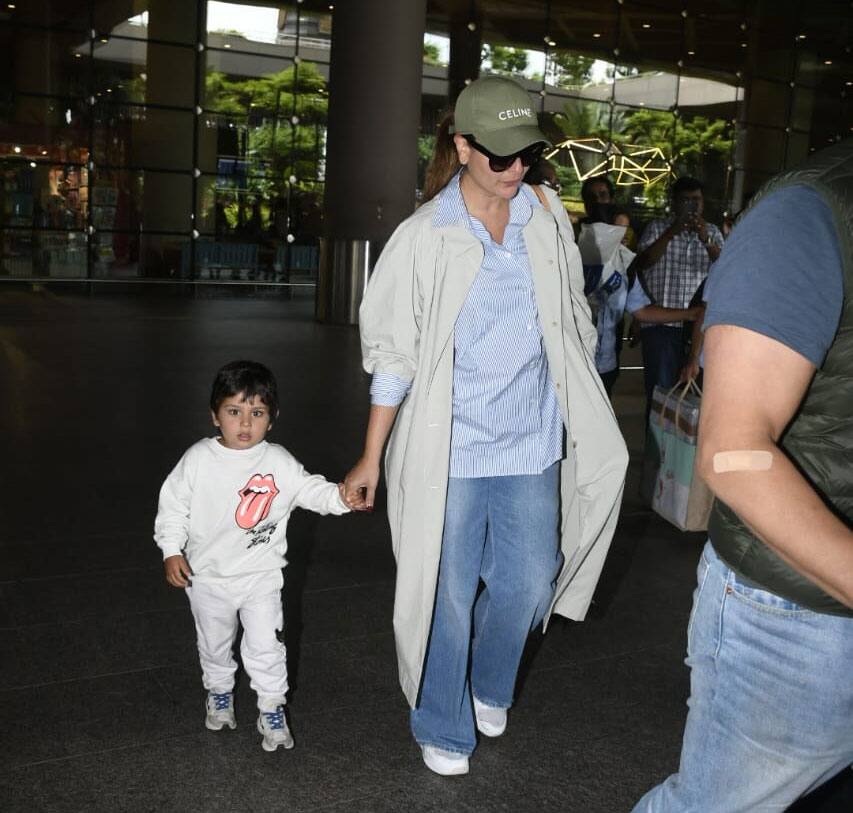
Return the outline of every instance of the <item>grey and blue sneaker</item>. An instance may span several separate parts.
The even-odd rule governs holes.
[[[205,725],[208,730],[217,731],[226,726],[232,730],[236,728],[233,699],[233,692],[218,693],[210,691],[206,701],[206,714]]]
[[[265,751],[274,752],[280,745],[287,749],[294,748],[294,741],[286,721],[283,705],[278,705],[274,711],[269,712],[261,711],[257,721],[257,730],[263,735],[262,746]]]

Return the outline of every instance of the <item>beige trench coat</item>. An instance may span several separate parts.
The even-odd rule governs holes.
[[[431,623],[439,565],[449,467],[455,322],[484,257],[483,245],[462,224],[438,228],[431,225],[438,200],[428,202],[398,227],[378,260],[359,312],[364,368],[369,373],[386,372],[413,383],[399,410],[386,452],[388,509],[397,573],[393,619],[401,687],[412,708],[416,703]],[[524,230],[545,349],[567,433],[567,457],[561,463],[561,545],[565,559],[548,617],[552,611],[578,621],[585,617],[617,523],[628,459],[626,448],[594,364],[596,332],[584,297],[581,260],[564,207],[550,190],[546,190],[551,212],[537,206]]]

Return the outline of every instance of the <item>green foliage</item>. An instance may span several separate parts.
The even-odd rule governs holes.
[[[592,66],[595,60],[569,51],[561,50],[556,50],[550,53],[551,68],[555,77],[555,84],[561,87],[579,87],[588,83],[591,79]]]
[[[440,58],[440,48],[434,43],[424,42],[423,47],[423,63],[431,65],[441,65],[443,64]]]
[[[302,63],[274,74],[251,79],[235,79],[219,72],[211,72],[205,78],[205,107],[227,117],[233,115],[241,129],[241,152],[249,164],[248,190],[268,195],[283,194],[289,177],[295,174],[300,188],[313,187],[321,155],[327,117],[328,103],[324,78],[311,63]],[[298,119],[296,124],[291,123],[294,116]]]
[[[492,72],[510,74],[522,74],[528,65],[528,55],[524,50],[506,46],[485,44],[483,48],[482,55],[482,61],[489,61]]]
[[[708,163],[726,160],[733,146],[731,127],[727,121],[698,116],[689,119],[679,118],[669,111],[641,109],[629,112],[615,110],[611,121],[609,105],[576,99],[567,101],[562,112],[555,117],[554,121],[567,137],[584,138],[599,138],[606,144],[612,142],[617,147],[628,145],[658,147],[670,163],[675,174],[705,177]],[[667,203],[668,185],[665,179],[645,186],[643,192],[649,206],[662,207]],[[604,157],[578,151],[576,155],[582,171],[587,171]],[[576,185],[572,180],[564,181],[560,176],[564,191],[572,191]]]

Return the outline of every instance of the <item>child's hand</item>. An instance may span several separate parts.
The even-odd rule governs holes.
[[[345,495],[344,499],[347,505],[358,511],[373,511],[375,494],[379,478],[379,463],[362,457],[346,476],[344,483]]]
[[[190,578],[193,574],[187,561],[182,554],[167,557],[164,561],[164,566],[167,582],[171,585],[177,588],[185,588],[191,584]]]
[[[365,510],[365,505],[363,497],[356,497],[352,495],[348,496],[345,485],[344,483],[338,483],[338,487],[341,499],[351,511],[361,511]]]

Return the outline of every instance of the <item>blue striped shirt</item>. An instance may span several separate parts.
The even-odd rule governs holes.
[[[495,242],[481,222],[468,214],[456,175],[440,195],[433,223],[436,228],[457,224],[467,227],[484,245],[484,259],[456,321],[454,332],[453,419],[451,436],[450,477],[478,477],[540,473],[563,455],[563,424],[544,349],[526,247],[522,231],[539,202],[525,187],[510,202],[510,215],[502,245]],[[390,374],[375,374],[371,386],[372,403],[393,406],[402,402],[410,384]]]

